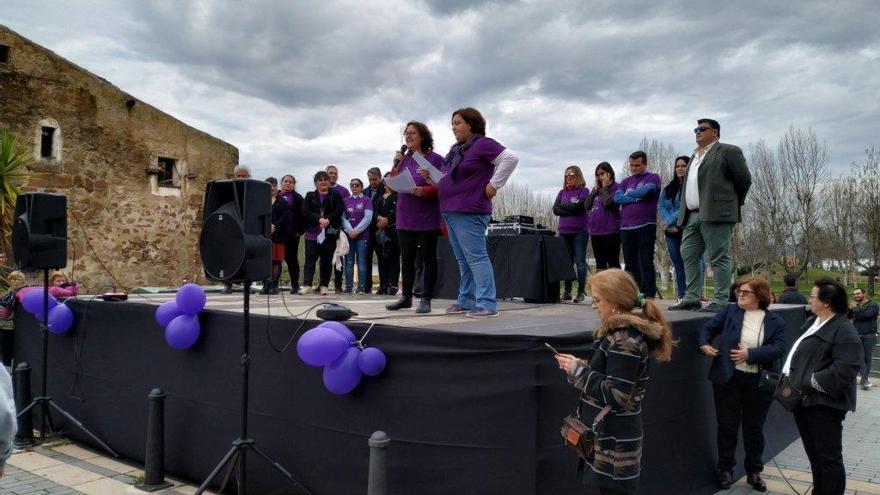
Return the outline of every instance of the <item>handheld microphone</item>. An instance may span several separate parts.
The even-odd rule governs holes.
[[[405,155],[408,149],[407,144],[406,146],[405,144],[401,146],[400,151],[401,154]],[[397,167],[400,161],[401,160],[395,159],[393,161],[393,167]]]

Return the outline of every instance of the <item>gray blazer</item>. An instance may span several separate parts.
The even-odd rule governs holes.
[[[741,149],[733,145],[716,142],[704,158],[698,172],[699,195],[700,207],[699,212],[701,221],[710,222],[737,223],[741,220],[740,211],[752,182],[751,176]],[[679,214],[678,225],[684,226],[687,212],[686,205],[687,181],[686,179],[681,191],[682,204]]]

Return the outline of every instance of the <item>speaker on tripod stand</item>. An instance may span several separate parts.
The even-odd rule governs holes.
[[[249,339],[250,288],[252,281],[268,279],[271,273],[271,189],[268,183],[250,179],[213,180],[207,185],[203,215],[203,227],[200,239],[200,253],[207,278],[229,282],[240,282],[244,284],[242,348],[240,363],[242,375],[242,388],[239,437],[234,440],[230,449],[195,493],[201,495],[224,468],[229,468],[219,491],[223,492],[231,475],[235,472],[237,495],[246,495],[246,462],[248,450],[252,450],[276,469],[304,493],[310,494],[287,470],[261,450],[253,439],[248,436]]]
[[[94,442],[114,457],[119,457],[116,453],[72,415],[57,404],[47,395],[48,373],[48,278],[50,269],[65,268],[67,261],[67,205],[65,196],[45,193],[28,193],[17,196],[12,231],[13,262],[20,269],[43,269],[43,320],[40,324],[42,347],[42,370],[40,394],[27,406],[17,413],[19,417],[34,408],[38,409],[40,421],[39,432],[39,443],[45,442],[47,425],[51,421],[50,407],[87,435]]]

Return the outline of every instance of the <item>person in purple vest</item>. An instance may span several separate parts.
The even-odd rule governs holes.
[[[486,245],[486,233],[492,210],[492,199],[514,171],[519,161],[518,157],[498,142],[485,136],[486,121],[477,109],[463,108],[452,113],[452,129],[456,142],[445,157],[442,170],[445,174],[438,184],[438,195],[440,202],[440,210],[447,226],[449,241],[460,268],[461,279],[457,301],[446,310],[447,314],[465,313],[472,318],[498,317],[494,273]],[[425,170],[422,176],[429,176]]]
[[[647,155],[642,151],[635,151],[629,157],[629,167],[631,175],[622,181],[619,188],[614,195],[614,201],[621,206],[621,242],[623,250],[625,268],[638,283],[641,291],[648,298],[654,298],[656,294],[656,275],[654,261],[654,248],[656,237],[658,201],[661,182],[659,175],[647,171]]]
[[[285,260],[287,264],[291,282],[291,295],[299,292],[300,268],[298,257],[300,238],[304,232],[302,209],[304,199],[296,190],[296,178],[289,174],[282,177],[280,190],[277,194],[279,198],[284,199],[290,210],[285,230],[288,236],[285,245]]]
[[[343,229],[348,236],[350,249],[345,261],[346,293],[351,293],[353,289],[353,273],[355,262],[357,260],[358,274],[358,285],[354,293],[365,294],[365,282],[367,275],[367,245],[369,238],[369,227],[372,221],[373,213],[372,201],[363,194],[363,183],[359,178],[353,178],[350,183],[352,195],[344,199],[345,211],[342,219]]]
[[[553,213],[559,217],[558,232],[565,242],[572,262],[576,267],[578,287],[577,296],[573,299],[576,304],[584,301],[585,295],[587,270],[586,259],[586,250],[589,238],[588,223],[588,211],[585,207],[590,191],[586,186],[581,169],[577,166],[570,166],[565,170],[562,190],[558,193],[553,208]],[[566,301],[572,301],[572,280],[565,280],[564,284],[565,290],[561,300]]]
[[[433,152],[433,136],[427,126],[421,122],[411,121],[404,127],[404,139],[407,146],[406,156],[398,152],[395,156],[395,166],[391,174],[411,173],[416,185],[412,190],[398,193],[396,217],[398,239],[401,255],[402,287],[400,300],[386,306],[387,310],[397,310],[411,307],[416,274],[420,271],[422,275],[422,295],[415,313],[431,313],[431,301],[437,278],[437,239],[440,233],[440,213],[436,187],[420,174],[419,165],[413,156],[416,152],[421,153],[434,166],[441,170],[443,166],[443,158]]]
[[[588,227],[591,237],[597,271],[609,268],[620,268],[620,206],[614,202],[614,194],[620,186],[615,179],[615,173],[609,162],[602,162],[597,165],[594,173],[595,177],[595,184],[586,202],[589,212]]]
[[[326,167],[325,171],[330,178],[330,188],[336,191],[342,199],[344,199],[350,196],[350,192],[342,185],[337,183],[339,174],[336,166],[331,164]],[[343,285],[342,281],[343,277],[343,270],[338,270],[334,266],[334,289],[336,294],[343,293]]]
[[[330,177],[325,171],[319,171],[314,175],[315,190],[307,193],[304,199],[303,208],[304,225],[306,229],[305,236],[305,260],[303,284],[299,294],[306,295],[313,293],[312,283],[315,270],[315,263],[319,261],[319,289],[321,295],[328,295],[328,286],[332,272],[332,260],[336,247],[336,243],[342,224],[342,218],[344,210],[344,204],[340,194],[330,187]]]

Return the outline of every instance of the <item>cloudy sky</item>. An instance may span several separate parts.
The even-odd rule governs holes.
[[[619,165],[644,136],[669,142],[682,154],[692,151],[695,119],[706,115],[722,122],[722,140],[744,147],[761,138],[775,144],[789,126],[812,127],[831,149],[834,171],[842,171],[870,145],[880,146],[880,30],[876,27],[880,8],[874,0],[773,2],[615,1],[447,1],[109,0],[3,0],[0,22],[189,124],[234,144],[258,177],[294,172],[304,189],[312,172],[330,162],[340,165],[344,182],[374,166],[388,167],[392,153],[401,145],[401,125],[409,120],[424,120],[434,132],[437,152],[444,154],[453,141],[448,122],[452,111],[465,105],[479,108],[488,120],[487,133],[520,155],[520,165],[513,178],[541,192],[556,193],[565,164],[578,164],[590,170],[603,159]]]

